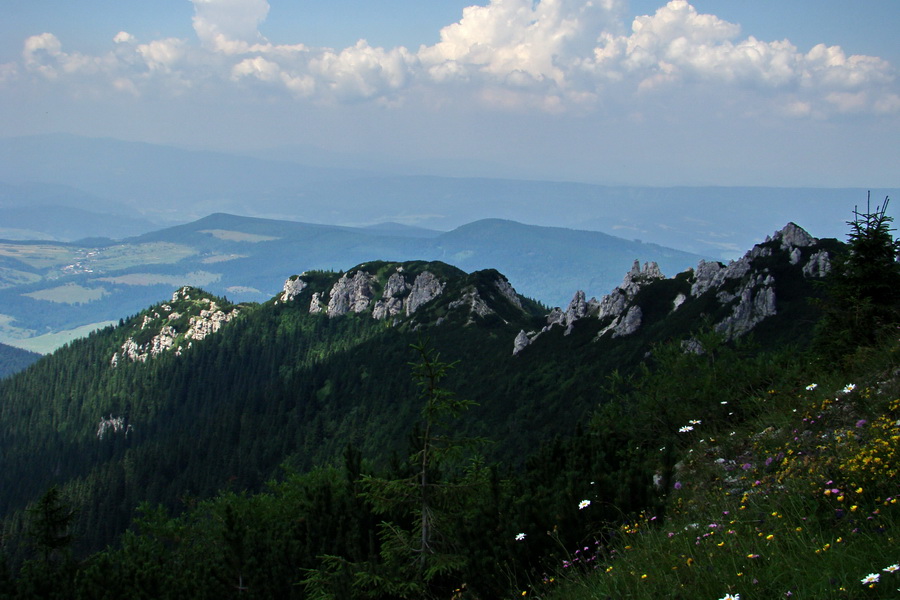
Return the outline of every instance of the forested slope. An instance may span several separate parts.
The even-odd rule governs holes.
[[[381,548],[375,533],[380,516],[377,501],[362,501],[344,487],[341,470],[315,470],[325,464],[347,469],[350,484],[367,476],[402,477],[409,467],[405,459],[423,436],[422,399],[410,344],[428,343],[433,362],[459,363],[441,377],[440,386],[473,403],[446,431],[465,438],[487,438],[477,453],[488,467],[434,466],[436,477],[476,477],[479,494],[473,513],[459,512],[472,545],[489,533],[468,530],[480,522],[493,531],[503,501],[514,502],[513,512],[538,527],[560,526],[572,517],[564,506],[583,493],[586,476],[609,496],[609,513],[654,504],[653,472],[672,468],[674,458],[646,455],[647,444],[661,443],[659,431],[646,421],[639,402],[629,408],[616,402],[641,386],[630,382],[642,367],[677,372],[670,385],[656,379],[651,412],[669,405],[671,425],[726,383],[746,390],[770,385],[783,347],[786,357],[810,340],[817,312],[808,299],[818,295],[824,255],[838,247],[788,228],[729,266],[708,264],[670,279],[655,276],[652,268],[634,271],[604,300],[587,302],[577,296],[567,310],[545,315],[541,305],[515,294],[502,274],[490,269],[469,274],[439,262],[370,262],[343,273],[311,272],[288,279],[283,292],[265,304],[234,304],[189,287],[177,291],[171,299],[47,356],[29,370],[0,382],[3,461],[0,486],[8,552],[15,563],[23,557],[29,528],[25,507],[55,485],[76,510],[74,551],[78,556],[116,542],[143,501],[175,514],[221,492],[257,492],[275,478],[269,493],[249,502],[273,502],[272,511],[289,510],[277,499],[286,494],[313,512],[325,510],[337,518],[346,509],[346,524],[322,523],[321,535],[364,529],[371,538],[329,546],[318,537],[306,537],[303,563],[312,569],[316,555],[353,550],[358,561]],[[507,486],[513,476],[537,504],[532,507]],[[616,416],[588,429],[589,415],[606,412]],[[500,551],[487,545],[465,551],[470,558]],[[536,558],[554,542],[549,540],[532,548]],[[738,335],[735,323],[753,323]],[[740,359],[747,368],[728,372]]]

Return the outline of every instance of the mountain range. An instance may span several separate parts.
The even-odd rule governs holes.
[[[596,231],[657,244],[721,260],[738,258],[745,249],[761,240],[755,232],[772,231],[794,220],[823,238],[840,236],[851,207],[865,199],[866,189],[608,186],[575,182],[536,181],[412,174],[385,166],[373,172],[336,159],[313,161],[308,153],[300,157],[288,151],[266,153],[265,157],[190,150],[143,143],[62,135],[0,138],[0,238],[72,240],[87,236],[104,236],[117,239],[199,219],[216,212],[271,219],[358,227],[392,222],[446,232],[481,219],[496,218],[537,225]],[[59,207],[86,211],[106,218],[69,214],[84,232],[80,237],[71,226],[53,216]],[[875,198],[896,194],[896,189],[872,190]],[[294,162],[298,160],[312,161],[316,166]]]
[[[236,301],[265,301],[277,292],[290,274],[317,269],[344,270],[374,256],[387,260],[439,260],[468,271],[494,267],[503,272],[521,293],[553,307],[567,302],[576,288],[600,296],[614,287],[635,259],[657,262],[666,273],[677,272],[696,264],[703,257],[651,244],[628,240],[597,232],[533,226],[499,219],[486,219],[446,232],[388,223],[364,227],[345,227],[243,217],[218,213],[187,224],[175,226],[120,240],[93,239],[76,242],[27,241],[0,241],[0,341],[37,351],[48,352],[95,325],[117,320],[171,295],[173,289],[189,284]]]
[[[837,241],[816,239],[791,223],[729,265],[711,261],[666,279],[654,263],[634,264],[617,287],[600,299],[589,299],[579,290],[565,307],[552,310],[516,292],[505,275],[493,268],[467,272],[441,261],[367,261],[344,271],[311,270],[286,278],[280,291],[264,303],[236,303],[194,287],[181,287],[169,298],[67,346],[0,383],[1,511],[12,531],[21,526],[21,510],[51,484],[62,486],[78,499],[83,544],[93,550],[111,542],[128,524],[139,502],[161,503],[174,510],[185,496],[206,497],[225,487],[254,491],[283,467],[303,471],[336,459],[349,444],[381,463],[402,450],[418,413],[414,380],[409,376],[410,344],[426,339],[448,361],[460,364],[446,384],[474,403],[457,432],[494,439],[488,455],[509,465],[521,464],[542,443],[569,432],[601,401],[600,382],[614,372],[630,373],[663,342],[676,341],[688,352],[702,351],[704,330],[715,332],[725,341],[744,339],[750,332],[764,347],[809,341],[816,310],[808,299],[821,293],[816,283],[828,272]],[[318,231],[326,240],[333,230]]]

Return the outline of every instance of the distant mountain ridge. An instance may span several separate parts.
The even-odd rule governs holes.
[[[0,343],[0,378],[2,378],[22,370],[37,361],[41,356],[38,354]]]
[[[865,196],[866,189],[842,189],[751,187],[666,187],[610,186],[584,183],[418,175],[406,176],[339,166],[310,166],[291,161],[289,153],[276,160],[176,148],[143,143],[62,135],[48,135],[0,139],[0,181],[15,187],[41,185],[71,190],[68,196],[40,204],[70,206],[100,213],[112,212],[155,223],[155,228],[192,221],[217,211],[256,217],[363,227],[386,221],[444,231],[487,217],[541,225],[597,231],[646,241],[718,259],[736,259],[744,249],[760,241],[752,232],[776,230],[792,220],[825,237],[841,235],[848,208]],[[5,197],[6,207],[28,205],[33,194],[28,193]],[[897,195],[898,189],[872,190],[874,196]]]
[[[18,345],[21,339],[102,321],[115,320],[171,295],[173,289],[189,284],[237,301],[265,301],[278,291],[289,274],[319,269],[343,270],[367,260],[440,260],[468,272],[492,267],[504,273],[520,293],[552,306],[567,302],[573,290],[582,288],[593,294],[604,294],[615,286],[634,259],[657,262],[667,272],[677,272],[697,263],[701,256],[595,232],[532,226],[495,218],[475,222],[449,232],[437,232],[402,225],[356,228],[244,217],[217,212],[192,223],[170,227],[120,241],[91,245],[0,241],[0,305],[7,321],[0,320],[0,339]]]

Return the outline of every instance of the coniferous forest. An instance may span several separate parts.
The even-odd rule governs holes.
[[[312,272],[289,280],[284,293],[263,304],[236,304],[192,288],[81,340],[0,381],[2,542],[0,598],[468,598],[773,597],[887,598],[900,585],[897,470],[900,466],[899,289],[898,244],[883,206],[872,212],[854,213],[846,243],[825,239],[803,247],[772,238],[747,255],[745,270],[701,286],[702,267],[667,280],[635,273],[620,316],[640,307],[640,326],[629,330],[599,303],[557,326],[548,325],[547,307],[507,291],[504,277],[492,269],[468,274],[441,263],[368,263],[346,273]],[[376,320],[370,308],[337,316],[316,311],[336,281],[370,281],[373,300],[389,301],[401,280],[442,283],[418,309]],[[767,299],[778,308],[736,336],[734,323],[744,296],[755,307]],[[209,316],[223,315],[213,334],[191,337]],[[823,254],[830,258],[827,274],[803,270]],[[513,352],[518,335],[531,341]]]

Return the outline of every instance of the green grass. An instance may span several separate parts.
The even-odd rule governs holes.
[[[271,241],[279,239],[278,237],[256,234],[230,230],[212,229],[214,230],[200,230],[199,233],[205,233],[211,235],[216,238],[227,241],[243,242],[256,243],[264,241]]]
[[[643,513],[615,530],[593,532],[600,543],[585,546],[543,581],[522,590],[526,596],[570,600],[639,598],[716,599],[739,595],[742,600],[757,598],[900,598],[900,571],[890,572],[900,559],[900,381],[896,373],[886,370],[862,373],[851,391],[847,381],[822,370],[816,386],[777,390],[723,402],[753,404],[764,411],[734,431],[703,420],[685,435],[694,437],[677,469],[665,519]],[[871,573],[879,576],[876,583],[863,582]]]
[[[201,287],[218,281],[222,278],[222,274],[199,270],[188,273],[180,274],[134,273],[97,278],[97,280],[121,285],[144,286],[164,284],[176,288],[184,286]]]
[[[70,283],[64,285],[23,294],[24,295],[39,300],[43,300],[55,303],[78,304],[86,303],[100,299],[109,292],[102,287],[92,288],[85,287],[74,283]]]

